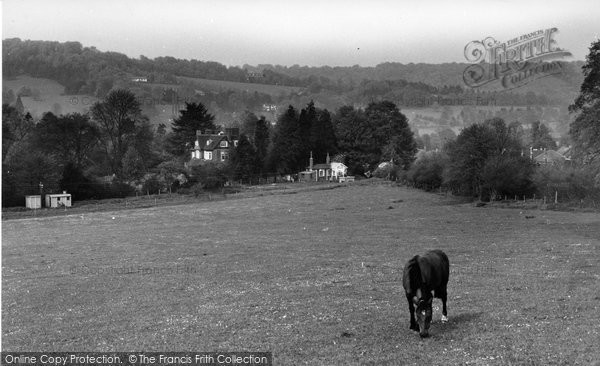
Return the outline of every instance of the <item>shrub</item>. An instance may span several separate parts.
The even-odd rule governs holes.
[[[205,164],[197,165],[193,166],[191,174],[192,176],[192,181],[189,182],[195,184],[201,182],[203,189],[214,189],[223,187],[223,186],[227,180],[227,171],[225,165],[220,163],[203,163]]]
[[[415,187],[430,190],[438,188],[443,184],[443,174],[444,168],[447,162],[447,157],[445,154],[438,152],[425,152],[419,156],[415,162],[408,171],[406,177],[408,181],[412,183]]]
[[[143,183],[142,188],[143,193],[149,192],[151,194],[158,193],[161,189],[161,184],[157,176],[155,175],[151,175],[145,179]]]
[[[598,175],[597,169],[589,165],[578,167],[554,165],[538,166],[532,179],[533,180],[538,194],[542,196],[553,196],[558,192],[559,197],[565,197],[570,200],[590,198],[595,199],[600,199],[600,188],[596,183],[596,179]]]

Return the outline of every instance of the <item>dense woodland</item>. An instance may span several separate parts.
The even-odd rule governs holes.
[[[7,77],[23,73],[58,80],[72,92],[92,94],[100,98],[87,113],[59,114],[50,111],[37,119],[24,109],[19,96],[2,106],[3,149],[2,206],[23,206],[23,195],[39,193],[41,182],[46,192],[66,190],[74,194],[76,200],[126,196],[140,192],[144,193],[167,192],[194,193],[223,187],[228,182],[249,181],[253,178],[293,175],[305,169],[312,151],[316,162],[323,162],[327,154],[343,159],[352,174],[365,177],[373,175],[402,180],[427,190],[443,187],[456,193],[487,200],[516,195],[544,194],[549,187],[561,187],[571,199],[596,198],[600,184],[600,149],[599,104],[600,42],[593,43],[583,69],[584,79],[578,95],[570,109],[574,119],[569,133],[575,154],[571,166],[539,167],[534,165],[525,152],[530,148],[555,148],[556,144],[547,126],[535,119],[535,108],[515,109],[511,106],[493,115],[469,115],[468,108],[461,118],[471,120],[458,136],[450,129],[440,131],[434,152],[431,136],[416,137],[395,101],[413,99],[418,92],[425,97],[474,93],[457,86],[437,86],[402,80],[344,80],[345,69],[330,73],[331,78],[302,75],[300,67],[284,68],[265,68],[264,76],[253,82],[283,83],[302,86],[321,95],[316,88],[362,94],[360,103],[350,103],[328,110],[316,99],[305,104],[291,104],[271,120],[247,110],[236,123],[242,133],[239,145],[226,163],[189,164],[189,150],[197,130],[217,128],[210,104],[197,99],[184,103],[172,124],[151,125],[135,92],[119,86],[118,79],[144,74],[163,84],[176,83],[180,75],[236,81],[248,80],[248,72],[241,68],[227,68],[217,63],[181,60],[167,57],[131,59],[120,54],[82,47],[79,43],[38,42],[13,39],[3,41],[4,70]],[[504,93],[502,98],[517,98],[523,103],[545,104],[549,102],[547,96],[530,92],[523,95]],[[530,113],[529,130],[510,116]],[[373,70],[386,70],[394,65],[384,65]],[[381,162],[391,162],[382,169]]]
[[[30,41],[15,38],[3,40],[3,77],[12,77],[24,74],[56,80],[65,86],[65,94],[85,94],[103,98],[114,88],[130,88],[130,78],[142,76],[147,79],[147,85],[141,86],[139,91],[134,91],[138,97],[151,98],[168,103],[173,100],[173,91],[177,92],[179,98],[228,111],[254,110],[263,103],[288,104],[297,104],[301,98],[305,103],[314,98],[324,108],[335,109],[348,104],[365,106],[374,101],[390,100],[400,106],[423,106],[424,101],[437,99],[441,96],[456,99],[473,99],[473,91],[464,89],[462,75],[468,64],[452,63],[431,65],[427,64],[413,64],[385,63],[372,67],[303,67],[296,65],[290,67],[267,65],[236,67],[228,67],[216,62],[177,59],[172,57],[159,57],[151,59],[142,55],[138,58],[131,58],[121,53],[100,51],[94,47],[85,47],[77,42]],[[583,78],[581,71],[582,62],[564,62],[563,70],[558,76],[540,81],[543,85],[535,90],[526,86],[515,91],[482,91],[482,98],[494,100],[495,105],[508,106],[537,106],[544,105],[565,106],[570,104]],[[183,77],[303,88],[297,93],[280,95],[258,92],[250,93],[228,90],[217,91],[208,95],[196,95],[193,83]]]

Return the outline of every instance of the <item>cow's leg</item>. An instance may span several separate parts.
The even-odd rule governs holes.
[[[412,301],[412,297],[410,294],[406,294],[406,297],[409,305],[410,319],[410,329],[415,331],[419,331],[419,330],[415,317],[415,309],[414,305]]]
[[[442,312],[442,316],[441,320],[442,322],[446,322],[448,321],[447,314],[447,304],[446,306],[447,300],[447,293],[446,288],[442,288],[440,292],[440,296],[439,297],[441,298],[443,307]]]

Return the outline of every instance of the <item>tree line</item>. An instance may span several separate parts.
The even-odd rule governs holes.
[[[24,74],[56,80],[65,86],[65,94],[84,94],[104,98],[112,89],[135,86],[128,84],[132,77],[144,76],[149,84],[181,84],[180,76],[217,80],[303,87],[311,95],[330,107],[338,108],[340,104],[325,103],[325,99],[341,97],[344,104],[367,104],[372,101],[392,100],[403,106],[423,106],[424,102],[443,96],[453,99],[468,99],[472,95],[461,86],[462,82],[455,77],[462,74],[465,64],[447,64],[439,65],[413,64],[407,65],[386,63],[373,67],[326,67],[316,68],[261,65],[256,68],[232,66],[228,67],[217,62],[180,59],[168,56],[151,59],[142,55],[138,59],[116,52],[103,52],[93,47],[84,47],[78,42],[31,41],[13,38],[3,40],[3,77],[12,77]],[[484,97],[495,100],[495,105],[552,105],[560,103],[563,99],[529,91],[528,93],[491,93]],[[214,101],[224,110],[239,110],[240,104],[228,96],[222,95]],[[574,66],[569,64],[561,76],[571,84],[574,80],[579,81],[579,75],[573,72]],[[158,101],[162,97],[151,90],[143,90],[144,96],[151,96]],[[248,104],[254,103],[251,98],[264,100],[265,96],[242,96],[243,100],[248,98]],[[192,97],[182,84],[181,97]],[[250,74],[248,69],[260,70]]]
[[[225,163],[200,164],[188,161],[196,139],[196,131],[217,130],[214,117],[202,103],[187,102],[168,130],[164,124],[155,129],[141,110],[140,102],[130,90],[118,89],[112,91],[102,100],[93,104],[88,114],[74,113],[60,116],[48,111],[37,121],[13,105],[3,104],[3,206],[23,205],[23,195],[38,194],[41,182],[46,192],[66,190],[74,194],[75,199],[94,199],[125,196],[137,190],[141,192],[164,190],[208,189],[222,186],[226,181],[271,175],[295,174],[307,168],[311,153],[316,163],[324,163],[328,155],[332,157],[340,153],[346,156],[352,172],[361,173],[372,169],[382,159],[394,160],[405,167],[409,165],[416,151],[416,144],[406,118],[392,102],[371,103],[365,110],[347,106],[334,113],[316,107],[312,101],[300,109],[290,105],[273,125],[264,118],[247,111],[237,126],[241,132],[238,145]]]
[[[306,169],[311,152],[316,163],[324,162],[327,155],[343,156],[351,174],[368,174],[384,161],[394,168],[394,175],[430,189],[445,185],[457,193],[487,199],[538,192],[547,187],[567,182],[574,197],[596,194],[600,185],[600,126],[598,122],[600,115],[600,40],[592,44],[583,71],[585,77],[579,95],[570,108],[576,114],[570,133],[575,153],[576,166],[559,172],[535,167],[527,156],[522,130],[517,123],[506,124],[501,118],[490,118],[463,129],[456,139],[449,138],[441,152],[423,154],[415,161],[418,144],[424,143],[410,129],[407,119],[395,104],[386,100],[369,103],[364,109],[345,104],[333,113],[316,107],[312,101],[299,110],[291,104],[278,118],[274,126],[263,118],[248,112],[238,125],[242,133],[238,145],[225,164],[186,164],[198,130],[216,129],[214,117],[202,103],[186,103],[168,132],[165,125],[154,128],[142,112],[140,102],[130,90],[114,89],[92,106],[88,114],[57,115],[48,111],[38,122],[19,107],[4,104],[2,108],[3,147],[3,206],[22,205],[24,195],[38,193],[42,183],[46,191],[67,190],[75,194],[75,199],[118,197],[141,191],[192,189],[196,191],[221,186],[227,180],[271,174],[294,174]],[[534,122],[531,139],[537,144],[551,146],[546,127]]]
[[[528,136],[524,136],[521,124],[516,122],[507,125],[502,118],[491,118],[463,129],[455,140],[448,141],[440,151],[426,153],[421,155],[403,176],[406,180],[419,187],[426,189],[436,189],[444,186],[458,194],[473,196],[483,200],[493,200],[505,197],[555,194],[570,200],[600,199],[600,41],[594,41],[591,46],[589,54],[583,66],[584,81],[581,85],[579,94],[568,109],[576,116],[571,124],[569,133],[573,151],[571,164],[537,166],[528,158],[528,147],[551,149],[556,146],[546,126],[538,121],[533,123]]]

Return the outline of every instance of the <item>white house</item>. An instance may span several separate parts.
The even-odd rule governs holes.
[[[329,154],[327,154],[326,163],[322,164],[313,164],[312,151],[309,161],[309,166],[306,171],[300,173],[300,179],[306,181],[314,180],[315,181],[339,181],[339,177],[346,177],[348,167],[341,162],[336,161],[332,162],[330,160]]]

